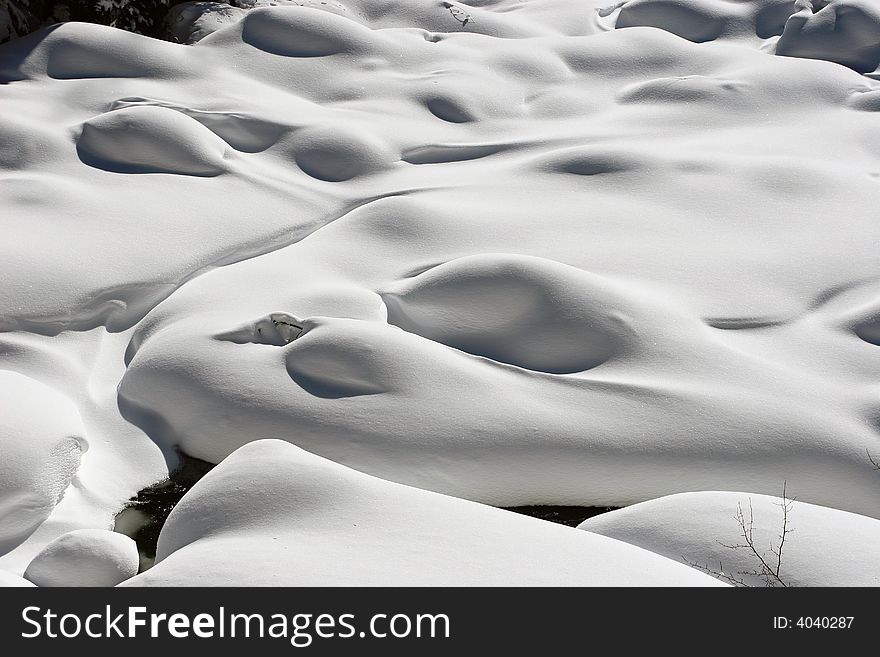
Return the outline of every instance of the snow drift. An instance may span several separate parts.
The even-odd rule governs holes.
[[[778,497],[730,492],[694,492],[674,495],[646,502],[589,519],[580,525],[580,529],[615,538],[714,573],[724,581],[741,582],[750,586],[880,586],[880,520]],[[761,562],[775,574],[768,578]]]
[[[373,478],[320,458],[281,441],[266,440],[243,446],[199,482],[174,509],[160,535],[156,566],[125,585],[275,585],[298,586],[320,585],[425,586],[624,585],[706,586],[720,583],[686,566],[605,537]]]
[[[286,3],[200,17],[188,9],[178,45],[81,22],[54,26],[0,47],[0,228],[0,354],[4,464],[0,466],[0,567],[18,576],[49,542],[76,529],[107,529],[129,496],[175,467],[175,449],[216,464],[254,440],[277,439],[383,480],[495,505],[554,504],[616,507],[688,491],[728,490],[777,495],[784,480],[797,500],[865,516],[880,517],[880,479],[871,461],[880,457],[880,258],[880,186],[876,7],[862,0],[678,0],[478,2],[347,0]],[[227,531],[239,554],[264,548],[237,519]],[[190,563],[183,547],[167,554],[153,576],[183,581],[173,562]],[[223,503],[226,476],[206,481],[198,508]],[[520,532],[520,519],[503,514],[491,521]],[[563,551],[586,538],[557,533]],[[193,556],[215,543],[193,536]],[[588,565],[570,581],[597,581]],[[521,563],[510,571],[532,582]],[[221,576],[207,566],[200,582]]]

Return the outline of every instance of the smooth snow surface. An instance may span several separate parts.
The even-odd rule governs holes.
[[[160,534],[156,565],[127,584],[174,586],[202,585],[371,586],[521,586],[534,585],[559,586],[611,585],[704,586],[720,583],[688,567],[627,544],[576,529],[377,479],[311,454],[282,441],[266,439],[242,447],[200,481],[176,506]]]
[[[880,14],[873,0],[486,0],[469,4],[436,0],[300,0],[273,5],[255,0],[252,8],[229,12],[211,3],[180,6],[174,44],[92,24],[66,23],[0,46],[0,423],[0,568],[19,576],[47,543],[74,529],[105,529],[134,492],[167,476],[176,449],[216,464],[252,440],[277,439],[381,479],[494,505],[621,506],[685,491],[731,490],[774,496],[782,487],[803,502],[880,518],[880,393],[880,81]],[[237,550],[257,549],[235,528]],[[224,478],[212,478],[220,505]],[[169,572],[179,550],[155,572]]]
[[[122,534],[100,529],[81,529],[64,534],[50,543],[31,561],[24,574],[25,578],[39,586],[113,586],[137,574],[139,561],[137,545],[132,539]]]
[[[879,586],[880,579],[880,520],[824,507],[789,500],[785,541],[780,541],[785,521],[782,498],[733,492],[695,492],[678,494],[638,504],[586,520],[578,528],[627,542],[684,563],[696,564],[743,581],[750,586],[767,585],[767,578],[761,575],[761,558],[774,570],[779,566],[779,579],[771,578],[771,586]],[[743,535],[743,529],[750,530],[755,551],[749,549]],[[737,520],[737,506],[742,509],[744,522]],[[776,556],[782,544],[781,559]]]
[[[79,413],[73,403],[47,386],[16,372],[0,370],[0,387],[3,403],[0,419],[0,445],[2,456],[0,460],[0,551],[6,552],[29,536],[50,515],[79,468],[81,457],[88,447]]]
[[[0,570],[0,588],[10,588],[33,587],[34,584],[23,578],[3,570]]]

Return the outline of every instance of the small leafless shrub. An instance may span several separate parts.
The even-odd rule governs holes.
[[[782,509],[782,525],[779,533],[769,546],[769,551],[762,550],[756,543],[754,537],[754,514],[751,498],[749,498],[747,512],[741,502],[737,502],[737,510],[734,517],[740,529],[741,542],[733,544],[720,543],[726,548],[733,550],[745,550],[750,554],[755,564],[754,569],[731,572],[725,571],[723,562],[719,561],[717,569],[684,559],[689,565],[735,586],[749,586],[744,577],[757,577],[763,580],[767,587],[788,587],[789,585],[782,577],[783,552],[787,535],[794,531],[790,526],[789,514],[795,499],[787,497],[785,482],[783,486],[782,501],[776,504]]]

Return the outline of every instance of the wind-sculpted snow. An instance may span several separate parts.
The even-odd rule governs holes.
[[[107,529],[128,497],[174,468],[177,450],[215,464],[254,440],[277,439],[383,480],[495,505],[621,506],[686,491],[731,490],[776,495],[784,481],[799,501],[880,517],[880,395],[880,257],[880,122],[880,83],[874,80],[876,11],[871,2],[782,0],[496,0],[469,4],[431,0],[341,0],[287,3],[200,16],[182,7],[178,45],[95,25],[68,22],[0,47],[0,276],[0,365],[20,400],[7,417],[41,438],[11,448],[22,452],[0,486],[0,508],[18,514],[22,492],[40,499],[37,511],[0,529],[0,567],[20,575],[46,544],[75,529]],[[51,451],[69,435],[90,448],[82,463]],[[39,426],[79,416],[63,433]]]
[[[242,448],[198,483],[177,505],[160,534],[156,565],[144,574],[128,581],[125,585],[193,586],[205,585],[330,586],[522,586],[527,585],[572,586],[598,585],[713,586],[719,582],[672,560],[605,537],[373,478],[320,458],[280,441],[259,441]],[[259,489],[252,487],[256,478],[262,482]]]
[[[388,309],[388,322],[404,329],[463,351],[527,369],[552,373],[574,373],[598,366],[613,356],[633,332],[626,317],[609,310],[617,299],[608,300],[608,281],[592,280],[581,271],[534,258],[485,255],[453,260],[389,288],[380,294]]]
[[[24,577],[39,586],[114,586],[134,576],[138,570],[138,551],[135,542],[125,535],[107,530],[93,529],[81,529],[64,534],[47,545],[29,564]]]
[[[795,3],[800,10],[789,19],[777,44],[776,53],[782,55],[826,60],[838,63],[863,73],[873,72],[880,64],[880,6],[870,0],[799,0]]]
[[[46,519],[64,495],[79,467],[81,458],[88,445],[77,409],[71,401],[43,384],[15,372],[0,369],[0,394],[3,400],[0,418],[0,528],[0,553],[8,552],[26,539]]]
[[[695,42],[705,42],[721,38],[748,38],[770,39],[781,35],[790,16],[796,12],[796,0],[626,0],[617,4],[614,14],[609,11],[608,16],[614,17],[614,27],[618,29],[639,26],[646,26],[659,28]]]
[[[5,588],[10,587],[33,587],[34,584],[23,578],[6,571],[0,571],[0,587]]]
[[[731,492],[700,492],[679,494],[654,500],[592,518],[581,524],[579,528],[627,542],[675,560],[708,570],[724,581],[742,582],[752,586],[879,586],[880,582],[877,554],[880,549],[880,520],[778,497]],[[769,576],[761,561],[774,573]]]
[[[767,51],[784,56],[826,60],[846,66],[862,73],[872,73],[880,64],[880,8],[874,0],[624,0],[606,11],[605,25],[619,29],[628,27],[645,26],[659,28],[698,43],[722,39],[749,41]]]
[[[198,457],[216,462],[252,438],[281,437],[325,456],[386,478],[500,505],[535,503],[620,505],[672,491],[715,487],[771,490],[786,478],[801,497],[871,514],[876,510],[876,479],[864,450],[875,445],[875,429],[866,423],[874,407],[868,375],[877,355],[873,345],[856,337],[852,318],[840,315],[841,295],[800,316],[710,319],[711,326],[640,287],[534,257],[487,255],[454,260],[371,291],[330,281],[320,261],[352,262],[371,235],[397,235],[401,242],[383,257],[395,256],[437,225],[422,208],[421,231],[411,224],[420,207],[414,200],[394,200],[358,210],[361,240],[340,246],[341,221],[291,249],[301,254],[291,259],[282,252],[200,277],[163,304],[133,335],[129,366],[120,386],[121,407],[136,421],[138,408],[160,413],[162,423],[145,422],[148,431]],[[282,309],[302,323],[304,333],[289,343],[230,340],[227,333]],[[257,298],[258,281],[281,280],[291,260],[304,272],[282,296],[272,287]],[[818,365],[802,359],[817,347],[817,340],[834,345]],[[313,261],[303,248],[312,241]]]
[[[223,157],[226,145],[219,137],[196,121],[175,110],[156,106],[134,106],[107,113],[84,123],[77,146],[80,157],[85,164],[121,173],[171,173],[191,175],[218,175],[224,172]]]

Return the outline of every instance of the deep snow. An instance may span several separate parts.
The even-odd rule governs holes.
[[[171,519],[201,508],[236,549],[232,578],[243,584],[262,576],[235,560],[277,564],[277,551],[251,524],[306,527],[317,537],[308,547],[285,535],[330,582],[372,583],[384,550],[404,550],[432,535],[419,518],[491,518],[492,533],[455,539],[475,554],[505,542],[506,574],[468,573],[437,557],[405,571],[420,581],[535,583],[528,564],[558,564],[552,583],[698,583],[707,579],[668,559],[434,494],[496,505],[622,506],[688,491],[740,491],[757,499],[786,489],[800,501],[825,507],[842,528],[880,518],[880,477],[869,456],[880,457],[880,225],[875,217],[880,197],[880,83],[876,82],[880,12],[868,0],[608,0],[484,0],[470,5],[429,0],[347,0],[287,3],[245,11],[186,15],[176,45],[97,25],[70,22],[0,46],[0,292],[0,571],[12,582],[50,542],[76,529],[110,529],[114,515],[136,491],[167,476],[176,449],[215,463],[258,439],[279,439],[301,448],[253,447],[189,493]],[[228,480],[264,501],[295,494],[269,464],[277,451],[279,468],[315,470],[311,496],[332,494],[322,477],[354,477],[383,500],[382,531],[364,537],[377,551],[336,575],[326,556],[328,522],[271,506],[245,519],[248,507],[223,507]],[[721,534],[737,524],[723,513],[690,515],[685,539],[633,522],[638,505],[585,523],[675,560],[682,540],[700,557],[715,557],[699,536]],[[187,533],[188,548],[170,520],[161,563],[138,581],[221,583],[224,558],[187,571],[220,540]],[[869,581],[879,563],[863,557],[804,583]],[[346,518],[378,512],[347,500],[337,511]],[[584,550],[583,568],[562,568],[570,550]],[[281,569],[278,582],[302,581],[303,573]],[[249,465],[260,451],[265,478]],[[236,511],[228,526],[213,510]],[[613,570],[590,568],[589,554]],[[669,524],[681,509],[663,506]]]

